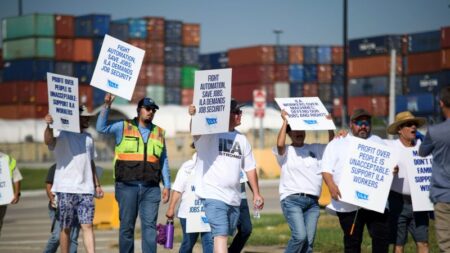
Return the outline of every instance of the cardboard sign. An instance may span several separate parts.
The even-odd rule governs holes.
[[[48,98],[49,100],[49,112],[53,119],[52,127],[59,130],[63,130],[73,132],[80,133],[79,113],[78,82],[77,78],[50,73],[47,73]]]
[[[135,87],[142,63],[145,51],[108,35],[105,36],[90,85],[126,99],[130,101]]]
[[[345,165],[342,172],[339,185],[342,198],[339,200],[384,214],[385,207],[393,178],[393,168],[397,165],[398,159],[397,153],[390,147],[356,137],[349,136],[346,138],[351,138],[349,149],[349,154],[345,161]]]
[[[12,180],[12,176],[10,173],[8,161],[7,156],[1,156],[0,159],[0,205],[5,205],[10,204],[14,196],[13,189]]]
[[[197,197],[193,191],[189,191],[182,194],[188,194],[186,200],[189,204],[189,210],[186,216],[186,233],[191,233],[210,232],[211,230],[209,223],[204,211],[203,201]]]
[[[229,130],[230,105],[231,87],[231,69],[219,69],[215,70],[195,71],[195,81],[193,103],[196,108],[196,114],[192,117],[191,134],[196,135],[210,134],[228,132]]]
[[[274,98],[280,108],[288,113],[288,122],[293,130],[332,130],[336,129],[336,127],[331,119],[327,119],[326,117],[329,113],[322,103],[318,97],[299,97],[295,98]]]

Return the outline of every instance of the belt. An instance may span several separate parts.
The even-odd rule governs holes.
[[[297,196],[308,197],[314,199],[318,199],[319,197],[317,196],[305,193],[294,193],[296,194],[291,194]]]

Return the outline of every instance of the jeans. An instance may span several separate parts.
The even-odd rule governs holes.
[[[237,225],[239,217],[239,206],[233,206],[229,205],[222,201],[213,199],[204,199],[205,214],[207,218],[211,228],[211,232],[213,237],[218,236],[231,236],[233,235]]]
[[[307,196],[303,196],[296,194],[294,194],[287,197],[281,201],[281,208],[291,231],[291,237],[285,250],[286,253],[309,252],[307,253],[312,253],[317,223],[320,213],[320,209],[318,203],[318,199]]]
[[[369,233],[372,239],[372,253],[388,253],[390,239],[389,212],[387,208],[383,214],[374,211],[363,209],[359,209],[358,213],[356,211],[345,213],[341,212],[337,212],[341,227],[344,233],[344,245],[346,253],[361,253],[361,245],[363,237],[364,228],[366,224]],[[352,236],[350,233],[356,212],[357,216],[355,225]]]
[[[201,235],[201,237],[203,253],[213,253],[214,245],[214,244],[211,232],[193,233],[186,233],[186,219],[184,218],[180,218],[180,221],[182,229],[183,235],[183,239],[180,248],[179,253],[192,253],[192,249],[193,249],[199,235]]]
[[[116,182],[115,187],[115,197],[119,206],[119,217],[120,221],[119,238],[119,247],[120,253],[134,253],[134,237],[135,225],[138,213],[141,221],[142,253],[155,253],[157,248],[156,239],[156,225],[159,205],[161,198],[161,191],[158,185],[148,185],[138,182]]]
[[[228,249],[228,253],[237,253],[241,252],[250,236],[252,231],[252,226],[248,204],[247,199],[242,199],[241,202],[240,209],[240,213],[237,226],[237,231],[238,231]]]
[[[60,223],[57,218],[53,227],[53,231],[50,236],[47,243],[44,253],[56,253],[58,248],[60,244],[60,236],[61,230]],[[72,227],[70,233],[70,245],[69,252],[72,253],[76,253],[77,251],[78,243],[78,239],[80,228],[80,226],[75,226],[77,227]],[[55,220],[56,211],[53,207],[49,207],[49,212],[48,212],[50,219],[53,223],[54,218]]]

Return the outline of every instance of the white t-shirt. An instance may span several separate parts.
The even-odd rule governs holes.
[[[322,183],[322,177],[320,163],[326,144],[305,144],[301,147],[294,147],[290,145],[286,145],[286,149],[284,155],[279,155],[276,146],[272,150],[281,168],[280,184],[279,187],[280,201],[290,195],[298,193],[303,193],[320,196]]]
[[[224,202],[229,205],[236,206],[240,206],[241,198],[240,173],[241,169],[247,172],[253,170],[256,166],[251,146],[245,136],[236,131],[223,133],[198,136],[195,141],[195,145],[198,157],[196,168],[196,194],[202,198],[219,200]]]
[[[176,191],[181,193],[181,201],[178,209],[177,216],[179,218],[186,218],[190,207],[192,203],[189,203],[189,194],[195,194],[195,188],[194,183],[195,175],[195,171],[194,167],[196,163],[196,154],[194,154],[191,160],[189,160],[183,163],[178,171],[174,182],[172,186],[172,190]]]
[[[348,134],[346,137],[332,140],[326,147],[322,159],[322,172],[324,172],[332,174],[334,182],[338,187],[340,180],[341,176],[341,172],[344,168],[345,164],[345,160],[348,156],[350,151],[348,148],[350,145],[350,139],[351,134]],[[334,211],[341,212],[350,212],[358,210],[358,206],[332,199],[331,203],[326,207]],[[387,144],[379,137],[375,135],[372,135],[366,140],[385,145]]]
[[[56,162],[56,167],[53,184],[51,191],[54,192],[88,194],[94,194],[95,190],[92,171],[91,162],[96,156],[93,139],[88,132],[76,133],[65,131],[61,131],[58,137],[56,137],[56,143],[53,147],[49,145],[49,149],[53,151]]]

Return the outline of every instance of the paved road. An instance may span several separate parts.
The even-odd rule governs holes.
[[[4,221],[3,227],[0,238],[0,252],[5,253],[35,253],[42,252],[46,244],[50,231],[51,223],[47,214],[47,200],[44,190],[40,191],[24,192],[19,204],[9,206]],[[266,213],[281,213],[278,195],[278,180],[272,181],[260,181],[261,191],[266,201],[265,208],[261,213],[262,217]],[[118,244],[118,230],[95,230],[97,252],[103,253],[112,252],[118,252],[117,244]],[[263,248],[253,247],[246,248],[248,252],[268,252],[277,253],[273,249],[267,250]],[[159,222],[165,222],[164,214],[168,205],[161,205],[160,212]],[[160,246],[157,247],[159,252],[178,252],[179,244],[176,244],[173,250],[165,250]],[[136,252],[141,252],[140,245],[140,240],[135,241]],[[82,246],[82,236],[80,233],[79,252],[85,252]],[[113,191],[112,187],[106,189],[106,191]],[[197,248],[195,252],[201,252],[201,248]]]

